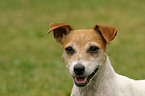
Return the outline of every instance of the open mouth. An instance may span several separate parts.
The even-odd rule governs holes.
[[[99,69],[100,68],[96,68],[89,76],[85,77],[73,77],[74,79],[75,84],[80,87],[82,87],[86,86],[95,75],[98,71]]]

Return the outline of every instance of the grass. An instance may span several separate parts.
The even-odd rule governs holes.
[[[65,67],[61,58],[62,50],[62,46],[56,43],[53,37],[51,32],[50,36],[45,33],[48,31],[49,23],[64,23],[72,25],[74,29],[85,28],[92,28],[95,24],[110,25],[114,26],[118,28],[118,34],[117,36],[108,47],[108,52],[113,66],[116,72],[134,79],[145,79],[145,75],[144,71],[145,67],[145,50],[144,52],[145,45],[144,43],[145,39],[144,34],[145,36],[145,20],[144,15],[145,13],[144,0],[129,0],[125,1],[117,0],[90,0],[88,3],[88,0],[49,0],[16,0],[15,2],[12,0],[3,0],[0,4],[0,19],[1,23],[0,24],[0,96],[67,96],[70,94],[73,82],[69,73]]]

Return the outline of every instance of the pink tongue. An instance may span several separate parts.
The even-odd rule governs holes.
[[[79,83],[82,84],[86,82],[87,81],[87,77],[75,77],[75,82],[79,84]]]

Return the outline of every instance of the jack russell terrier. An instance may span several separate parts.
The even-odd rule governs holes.
[[[73,29],[70,25],[66,24],[57,24],[51,23],[49,29],[48,33],[52,32],[53,31],[54,38],[55,38],[57,42],[63,45],[63,53],[62,57],[65,64],[74,80],[74,85],[71,94],[71,96],[145,96],[145,80],[137,80],[129,79],[128,77],[122,76],[118,74],[115,72],[107,55],[107,43],[109,44],[114,38],[116,36],[117,32],[117,28],[110,26],[96,25],[91,29],[87,29],[73,30]]]

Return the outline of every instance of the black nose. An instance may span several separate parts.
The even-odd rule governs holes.
[[[85,68],[82,64],[78,64],[74,66],[74,71],[76,75],[81,75],[85,72]]]

